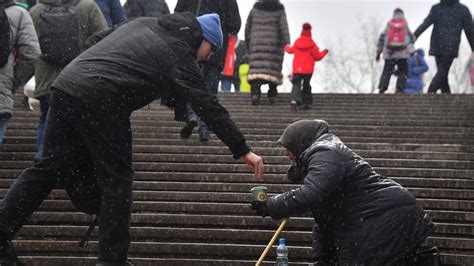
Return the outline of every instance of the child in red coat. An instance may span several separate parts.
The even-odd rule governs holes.
[[[311,37],[311,32],[312,26],[308,23],[304,23],[301,35],[295,42],[293,46],[286,45],[285,50],[287,53],[294,54],[293,67],[293,78],[292,80],[293,86],[291,94],[291,111],[296,113],[297,109],[296,106],[302,104],[304,105],[303,109],[309,109],[313,101],[312,98],[310,82],[314,69],[314,63],[323,59],[329,51],[327,49],[320,51],[318,47]]]

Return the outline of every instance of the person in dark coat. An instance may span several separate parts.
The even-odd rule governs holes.
[[[127,17],[123,8],[119,0],[95,0],[96,4],[98,5],[102,12],[106,20],[109,27],[119,24],[127,20]]]
[[[295,182],[303,180],[302,186],[293,190],[270,198],[266,201],[252,203],[252,207],[259,214],[264,216],[269,215],[275,220],[311,211],[315,221],[313,232],[313,248],[312,257],[315,262],[333,263],[337,261],[341,265],[392,265],[414,255],[418,245],[435,229],[431,219],[419,205],[413,195],[406,189],[391,179],[377,174],[367,162],[351,150],[334,134],[329,133],[329,125],[323,120],[300,120],[289,125],[277,142],[285,148],[292,165],[288,171],[288,178]]]
[[[428,28],[433,24],[429,54],[436,57],[437,72],[428,88],[428,93],[436,93],[439,89],[443,93],[451,93],[448,78],[450,68],[454,60],[458,55],[461,38],[461,34],[463,29],[471,48],[474,52],[474,28],[472,20],[472,16],[468,8],[457,0],[442,0],[432,7],[428,15],[420,26],[416,30],[414,34],[417,38]]]
[[[252,104],[257,106],[260,102],[261,87],[264,83],[269,85],[268,97],[270,104],[274,104],[277,93],[277,86],[283,84],[283,76],[281,72],[284,55],[284,46],[291,43],[285,9],[279,0],[259,0],[253,7],[247,19],[245,31],[245,40],[248,46],[250,69],[248,75],[248,80],[251,85]]]
[[[202,63],[202,69],[205,80],[212,94],[217,95],[219,83],[224,64],[225,56],[227,52],[228,40],[228,34],[237,35],[241,27],[241,20],[238,7],[236,0],[228,0],[224,1],[220,0],[202,0],[198,1],[194,0],[178,0],[174,12],[191,12],[197,16],[212,13],[216,13],[221,17],[222,23],[222,28],[224,36],[224,48],[217,52],[206,62]],[[196,114],[191,108],[188,108],[188,123],[183,128],[180,134],[182,138],[188,138],[191,136],[193,128],[198,124],[198,133],[201,141],[209,141],[211,132],[209,128]]]
[[[222,47],[222,35],[219,18],[216,14],[196,17],[190,13],[165,15],[161,18],[138,18],[124,23],[117,27],[93,36],[92,46],[67,65],[52,85],[49,111],[46,126],[43,152],[36,157],[33,165],[22,173],[9,189],[0,205],[0,263],[18,261],[9,242],[25,221],[37,208],[59,181],[72,182],[77,179],[96,178],[101,192],[98,246],[98,265],[127,265],[127,254],[130,241],[133,172],[132,163],[132,134],[130,122],[131,113],[149,104],[156,99],[166,98],[168,106],[176,110],[189,102],[198,114],[230,149],[235,159],[242,158],[254,170],[257,180],[263,176],[263,160],[251,151],[244,137],[225,109],[207,89],[198,62],[209,58],[212,49],[216,50]]]
[[[169,8],[165,0],[127,0],[124,5],[124,9],[128,18],[141,17],[159,17],[163,15],[170,14]]]
[[[407,83],[404,89],[404,93],[411,94],[422,94],[424,85],[422,75],[428,71],[429,67],[424,58],[424,49],[418,49],[413,53],[408,60],[408,72]]]

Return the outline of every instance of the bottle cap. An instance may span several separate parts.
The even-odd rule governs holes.
[[[285,238],[280,238],[279,240],[279,244],[282,245],[286,245],[286,243]]]

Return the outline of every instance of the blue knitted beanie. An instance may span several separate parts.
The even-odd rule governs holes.
[[[219,15],[215,13],[211,13],[197,17],[197,19],[200,24],[203,34],[204,39],[212,45],[215,50],[222,48],[223,44],[223,35],[221,27],[220,19]]]

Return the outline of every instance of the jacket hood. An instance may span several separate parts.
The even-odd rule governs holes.
[[[259,2],[255,3],[254,8],[265,11],[277,11],[284,10],[284,6],[278,1],[280,0],[260,0]]]
[[[440,3],[443,4],[450,4],[459,3],[459,0],[440,0]]]
[[[322,120],[300,120],[293,123],[286,128],[283,133],[281,137],[279,138],[278,143],[289,150],[297,157],[298,157],[308,148],[320,137],[325,134],[329,132],[329,127],[328,123]]]
[[[400,10],[395,10],[393,14],[392,20],[393,19],[394,20],[403,20],[405,19],[404,14],[401,10],[399,11]]]
[[[421,49],[417,49],[416,52],[417,56],[422,57],[426,56],[425,55],[425,54],[424,50],[420,48]]]
[[[189,44],[196,52],[203,39],[202,31],[199,23],[193,14],[189,12],[184,12],[182,13],[178,13],[165,15],[159,18],[158,23],[160,26],[167,30],[173,35]]]
[[[309,49],[314,47],[315,45],[315,44],[311,37],[303,36],[302,36],[296,40],[294,46],[295,47],[299,49]]]

